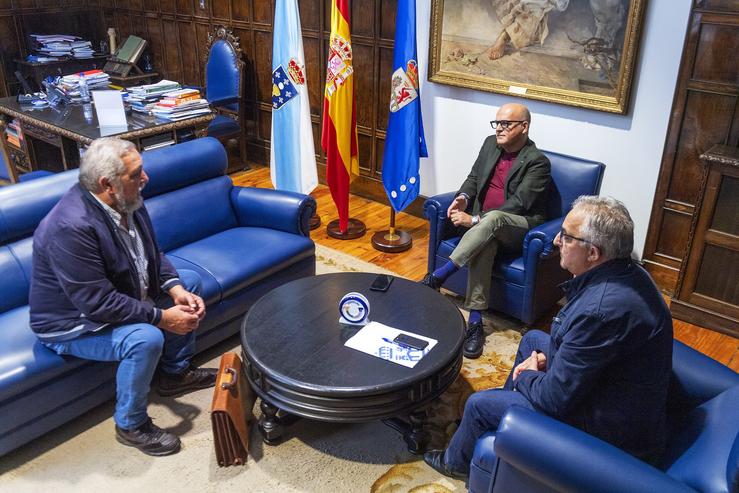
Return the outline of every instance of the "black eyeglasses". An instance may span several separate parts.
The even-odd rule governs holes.
[[[575,236],[567,233],[564,229],[565,228],[561,228],[559,232],[559,236],[563,239],[565,239],[569,241],[564,241],[569,244],[572,240],[576,240],[581,242],[588,243],[599,248],[601,248],[599,246],[591,241],[581,238]]]
[[[523,123],[527,123],[526,121],[518,120],[519,121],[511,120],[495,120],[490,122],[490,124],[493,129],[497,129],[499,126],[503,130],[509,130],[515,128],[516,124]]]

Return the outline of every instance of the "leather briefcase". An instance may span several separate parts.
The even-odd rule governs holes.
[[[241,465],[246,462],[249,442],[249,428],[254,419],[252,411],[255,398],[250,386],[246,381],[242,366],[242,361],[236,353],[225,353],[221,359],[220,367],[216,382],[212,405],[211,418],[217,462],[219,466]]]

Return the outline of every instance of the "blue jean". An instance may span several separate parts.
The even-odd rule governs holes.
[[[533,409],[531,403],[521,394],[513,390],[512,371],[516,366],[530,356],[532,351],[541,351],[548,357],[548,352],[550,341],[550,336],[542,331],[532,330],[524,335],[519,345],[513,367],[503,388],[476,392],[468,398],[460,425],[451,440],[446,450],[445,461],[450,470],[468,475],[476,441],[481,436],[487,432],[496,430],[503,416],[510,406],[515,405]]]
[[[138,323],[113,326],[66,342],[45,343],[46,346],[58,353],[95,361],[120,361],[116,376],[116,405],[114,420],[118,427],[129,430],[139,427],[148,420],[147,407],[150,384],[158,362],[161,362],[162,371],[174,374],[186,371],[195,350],[195,331],[182,335],[174,334],[147,323]],[[178,274],[186,290],[199,295],[201,290],[201,278],[195,271],[181,270]],[[157,307],[164,309],[171,307],[173,302],[170,296],[164,292],[155,302]]]

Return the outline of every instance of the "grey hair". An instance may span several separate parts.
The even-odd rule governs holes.
[[[79,181],[84,188],[91,192],[96,193],[101,192],[99,180],[104,177],[115,183],[120,183],[120,178],[126,170],[122,158],[126,154],[137,149],[132,142],[112,137],[107,137],[94,140],[84,153],[79,168]]]
[[[633,239],[634,223],[628,211],[623,203],[611,197],[587,196],[581,196],[574,201],[572,209],[585,213],[583,222],[579,232],[581,237],[599,248],[604,259],[629,258],[633,250]]]

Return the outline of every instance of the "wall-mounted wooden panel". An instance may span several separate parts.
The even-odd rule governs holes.
[[[250,13],[249,2],[244,0],[233,0],[231,3],[232,20],[237,21],[241,21],[246,22],[250,20]]]
[[[739,39],[736,26],[713,24],[702,25],[694,69],[692,76],[693,80],[704,80],[713,82],[737,85],[739,81]],[[722,50],[713,50],[713,44],[722,46]],[[728,58],[721,56],[726,53],[732,53],[735,55]]]
[[[212,16],[213,20],[230,20],[230,0],[209,0],[211,3]]]

